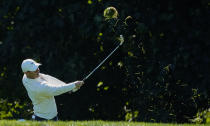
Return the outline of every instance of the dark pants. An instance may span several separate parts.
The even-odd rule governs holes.
[[[47,120],[49,119],[42,118],[35,115],[33,116],[35,116],[34,120],[39,121],[58,121],[58,116],[55,116],[54,118]]]

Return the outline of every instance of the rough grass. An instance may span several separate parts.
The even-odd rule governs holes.
[[[109,121],[59,121],[55,122],[49,121],[44,122],[30,121],[25,121],[7,120],[0,120],[0,126],[210,126],[210,124],[176,124],[158,123],[154,123],[136,122],[127,122],[119,121],[115,122]]]

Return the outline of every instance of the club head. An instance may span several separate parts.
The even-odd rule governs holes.
[[[120,35],[120,45],[122,45],[124,41],[124,39],[123,35]]]

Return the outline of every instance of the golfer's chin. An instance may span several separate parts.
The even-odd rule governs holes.
[[[39,77],[39,73],[37,73],[34,78],[38,78]]]

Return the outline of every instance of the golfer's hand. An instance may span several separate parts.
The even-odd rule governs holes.
[[[75,81],[74,84],[75,82],[76,89],[80,89],[80,88],[84,83],[84,81]]]

